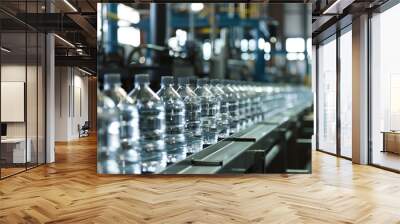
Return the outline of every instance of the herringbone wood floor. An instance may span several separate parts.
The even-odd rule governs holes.
[[[350,161],[336,158],[316,151],[313,155],[313,175],[285,175],[202,177],[171,177],[97,176],[96,171],[96,144],[94,138],[87,138],[81,141],[57,145],[57,163],[40,167],[10,178],[0,181],[0,223],[165,223],[336,223],[400,223],[400,175],[367,166],[352,165]]]

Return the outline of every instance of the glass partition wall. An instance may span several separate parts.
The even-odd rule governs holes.
[[[346,158],[351,160],[352,154],[352,91],[352,39],[351,24],[332,36],[319,43],[317,49],[317,94],[317,123],[318,127],[317,148],[318,150]]]
[[[400,38],[400,32],[397,28],[400,20],[400,3],[391,8],[379,13],[373,15],[371,19],[371,81],[370,85],[371,89],[370,100],[370,139],[372,143],[370,151],[370,162],[374,165],[393,170],[400,171],[400,102],[399,98],[400,94],[400,69],[399,58],[400,46],[398,42]]]
[[[336,71],[336,36],[333,36],[319,45],[318,50],[318,150],[324,151],[335,154],[336,152],[336,135],[337,131],[336,126],[336,80],[337,76]]]
[[[1,141],[0,148],[0,179],[4,178],[37,166],[41,164],[45,163],[45,58],[45,35],[26,24],[17,20],[10,14],[0,11],[0,45],[1,49],[0,64],[0,90],[1,95],[0,100]],[[27,4],[26,1],[20,2],[17,3],[18,9],[24,12],[37,12],[39,9],[39,1],[31,2]],[[18,12],[16,16],[22,16]]]
[[[398,42],[400,38],[400,31],[396,29],[398,21],[400,21],[400,4],[393,1],[389,1],[374,10],[369,18],[369,30],[368,34],[369,44],[369,58],[368,65],[369,77],[368,114],[369,156],[368,163],[378,167],[391,170],[400,173],[400,102],[399,98],[400,92],[400,68],[399,59],[400,46]],[[317,106],[318,140],[317,145],[319,150],[331,153],[350,159],[352,154],[352,29],[351,25],[337,32],[338,37],[329,38],[318,45],[317,56],[318,78],[318,99]],[[336,54],[340,56],[335,61]],[[336,85],[336,89],[330,85]],[[331,109],[336,106],[336,110]]]
[[[340,39],[339,59],[340,69],[340,101],[340,105],[339,109],[340,113],[340,151],[340,155],[348,158],[352,158],[352,37],[351,26],[349,26],[343,30]]]

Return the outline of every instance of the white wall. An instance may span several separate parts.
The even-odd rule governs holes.
[[[24,82],[28,84],[27,90],[27,106],[30,108],[27,108],[28,128],[28,138],[30,133],[29,131],[32,126],[32,130],[36,130],[37,117],[36,110],[37,105],[36,88],[36,81],[31,77],[36,77],[36,66],[28,66],[16,64],[6,64],[1,66],[1,81],[8,82]],[[8,137],[25,137],[25,122],[7,122],[8,126],[7,129],[7,133]],[[25,81],[26,75],[26,70],[28,73],[28,83]],[[1,108],[1,110],[7,110],[7,108]]]
[[[55,98],[55,123],[56,127],[55,138],[56,141],[70,141],[79,138],[78,128],[78,124],[83,125],[85,121],[88,121],[88,78],[81,72],[78,69],[70,67],[56,67],[56,80],[55,87],[56,85]]]
[[[12,138],[24,138],[25,134],[29,140],[32,153],[32,161],[35,162],[37,157],[40,163],[44,163],[45,137],[44,139],[45,132],[44,128],[45,124],[44,107],[44,75],[42,72],[42,67],[22,64],[3,64],[1,67],[1,82],[24,82],[26,85],[26,105],[22,109],[27,116],[25,121],[21,122],[7,122],[7,137]],[[10,110],[10,108],[1,108],[1,110]],[[7,97],[6,95],[1,97]],[[36,156],[38,152],[39,156]]]

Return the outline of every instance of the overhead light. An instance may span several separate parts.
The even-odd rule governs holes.
[[[141,35],[140,33],[140,29],[133,27],[119,27],[118,30],[118,41],[120,44],[129,45],[136,47],[140,46],[141,42],[140,39]]]
[[[250,39],[248,42],[248,49],[251,51],[255,51],[256,49],[257,43],[255,39]]]
[[[118,24],[120,27],[123,26],[129,26],[132,24],[138,24],[140,21],[140,12],[135,9],[124,4],[120,3],[118,6],[117,12],[118,18],[119,19]]]
[[[211,58],[212,50],[212,46],[210,42],[205,42],[205,44],[204,42],[202,46],[203,58],[205,60],[209,60]]]
[[[264,45],[264,52],[266,53],[270,53],[271,51],[271,46],[270,42],[265,42]]]
[[[244,52],[248,51],[249,45],[249,41],[246,39],[242,39],[240,42],[240,47],[242,52]]]
[[[341,0],[337,0],[325,10],[324,11],[322,14],[327,14],[332,13],[331,10],[336,8]],[[340,14],[337,12],[337,8],[335,13],[334,11],[335,14]]]
[[[258,41],[258,48],[262,50],[264,49],[265,44],[265,40],[263,38],[259,38]]]
[[[75,48],[75,45],[68,41],[62,37],[56,34],[53,35],[63,42],[73,48]]]
[[[84,73],[90,76],[93,75],[93,74],[85,70],[78,67],[78,71],[79,70]]]
[[[63,0],[65,4],[67,4],[73,11],[78,12],[78,10],[67,0]]]
[[[296,38],[287,38],[286,41],[286,51],[288,52],[295,53],[300,52],[304,52],[305,50],[305,40],[302,38],[298,37]]]
[[[202,3],[191,3],[190,7],[192,11],[197,12],[201,11],[204,7],[204,4]]]
[[[1,47],[1,49],[0,47],[1,51],[3,51],[7,53],[10,53],[12,51],[4,47]]]
[[[83,55],[83,49],[77,48],[76,51],[79,55]]]

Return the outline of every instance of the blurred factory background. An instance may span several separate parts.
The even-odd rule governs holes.
[[[117,72],[122,74],[125,89],[132,89],[132,75],[140,73],[152,73],[153,88],[157,88],[161,75],[172,74],[176,76],[190,76],[226,79],[247,80],[277,83],[287,83],[306,84],[310,83],[311,54],[311,4],[268,4],[222,3],[208,4],[196,3],[148,4],[132,3],[118,4],[98,4],[97,36],[98,42],[98,63],[99,81],[102,82],[102,73]]]

